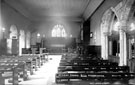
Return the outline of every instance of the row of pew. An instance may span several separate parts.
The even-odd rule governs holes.
[[[0,84],[2,85],[6,85],[5,79],[6,80],[8,80],[8,83],[12,83],[12,85],[19,85],[19,79],[23,79],[23,81],[26,81],[28,78],[29,74],[32,75],[33,75],[34,71],[37,71],[39,67],[40,68],[48,59],[47,55],[48,57],[48,54],[46,53],[42,54],[24,54],[21,56],[1,56],[0,59]]]
[[[99,57],[96,56],[91,54],[92,55],[86,55],[70,54],[64,54],[61,59],[59,64],[58,71],[55,76],[55,82],[58,84],[65,84],[73,82],[89,81],[90,82],[94,81],[107,82],[123,81],[127,83],[128,83],[128,80],[134,78],[135,78],[135,73],[130,73],[129,68],[128,66],[118,66],[118,63],[114,62],[109,62],[108,60],[104,60]]]

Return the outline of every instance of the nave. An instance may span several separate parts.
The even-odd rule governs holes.
[[[0,85],[6,84],[21,85],[41,85],[39,84],[48,85],[54,84],[71,85],[105,85],[103,84],[110,85],[134,85],[135,79],[134,80],[135,74],[135,0],[0,0]],[[61,61],[55,61],[58,54],[62,55]],[[52,54],[57,54],[53,57]]]

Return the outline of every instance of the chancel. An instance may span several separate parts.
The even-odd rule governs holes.
[[[135,0],[0,0],[0,85],[135,85]]]

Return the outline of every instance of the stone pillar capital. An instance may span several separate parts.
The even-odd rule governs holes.
[[[128,20],[123,20],[119,21],[120,23],[119,28],[118,26],[119,30],[124,31],[126,32],[128,28],[127,21]]]
[[[120,25],[122,26],[119,26],[119,31],[123,31],[126,32],[128,27],[129,26],[124,25]]]

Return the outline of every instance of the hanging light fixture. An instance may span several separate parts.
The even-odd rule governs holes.
[[[40,34],[38,32],[37,37],[40,37]]]

